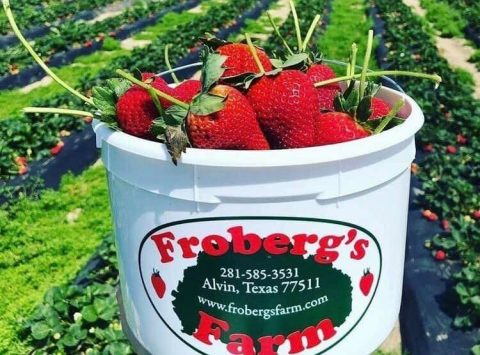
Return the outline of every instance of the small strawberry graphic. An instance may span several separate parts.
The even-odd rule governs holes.
[[[374,279],[374,275],[367,269],[368,270],[364,271],[363,275],[360,280],[359,285],[360,289],[364,296],[367,296],[369,293],[373,284]]]
[[[163,298],[164,295],[166,290],[166,286],[164,281],[161,276],[160,277],[159,271],[154,269],[151,278],[151,282],[154,289],[156,293],[159,298]]]

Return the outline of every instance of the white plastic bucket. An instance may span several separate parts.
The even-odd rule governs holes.
[[[415,155],[414,135],[423,125],[423,114],[411,97],[383,87],[378,95],[393,104],[403,95],[405,102],[401,115],[409,118],[399,126],[368,138],[335,145],[289,150],[255,151],[235,151],[188,149],[177,166],[173,165],[164,145],[111,130],[104,124],[94,120],[94,128],[107,172],[120,270],[121,286],[127,321],[136,338],[151,354],[357,354],[368,354],[375,350],[389,334],[398,316],[401,299],[411,163]]]

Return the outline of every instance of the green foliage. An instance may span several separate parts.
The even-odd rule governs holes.
[[[121,48],[120,43],[119,41],[112,38],[112,37],[108,37],[103,41],[102,48],[105,51],[112,51],[117,50]]]
[[[365,1],[361,0],[332,0],[332,11],[329,18],[329,23],[324,33],[318,40],[317,44],[321,53],[328,59],[333,59],[342,60],[348,63],[352,43],[356,43],[358,48],[357,57],[357,65],[361,65],[364,59],[368,32],[372,27],[372,20],[366,16],[366,10]],[[338,74],[345,75],[345,67],[341,67],[333,66]],[[376,62],[372,60],[369,65],[371,69],[376,69]],[[373,46],[373,53],[377,46],[376,39]]]
[[[422,23],[409,7],[395,0],[377,0],[376,4],[385,23],[384,39],[390,50],[386,59],[391,66],[401,70],[409,70],[437,73],[444,79],[438,90],[433,90],[431,83],[421,82],[416,79],[402,79],[401,83],[404,88],[421,106],[426,116],[426,124],[417,136],[420,145],[432,144],[434,149],[420,164],[419,178],[425,195],[419,200],[423,207],[437,213],[441,220],[445,219],[449,221],[450,228],[432,239],[432,245],[435,250],[445,250],[450,259],[456,259],[462,270],[454,276],[455,288],[458,298],[457,315],[452,325],[463,328],[479,326],[480,322],[480,300],[478,296],[480,289],[480,221],[472,218],[472,212],[480,208],[480,127],[479,123],[480,111],[480,102],[472,97],[472,86],[465,83],[465,76],[460,72],[451,69],[445,59],[440,56],[432,38],[423,31]],[[457,147],[457,151],[454,155],[446,153],[446,148],[449,144]],[[463,142],[458,137],[463,137],[467,142]]]
[[[46,292],[42,303],[37,306],[30,315],[22,320],[21,329],[22,339],[35,348],[36,354],[69,353],[106,354],[118,355],[123,354],[132,354],[133,352],[123,333],[119,319],[119,309],[116,300],[116,288],[118,284],[118,273],[116,264],[115,249],[112,237],[107,237],[92,258],[99,260],[101,267],[93,270],[89,270],[81,277],[83,286],[68,284],[51,288]]]
[[[3,206],[0,212],[0,293],[2,297],[0,301],[0,353],[18,354],[27,352],[23,345],[17,340],[18,318],[29,314],[32,306],[38,303],[45,292],[53,284],[62,283],[72,278],[93,252],[104,235],[108,233],[111,227],[111,221],[105,175],[103,167],[93,167],[78,177],[70,175],[65,176],[59,191],[44,191],[39,199],[22,198],[8,206]]]
[[[450,6],[447,3],[439,2],[435,0],[421,0],[420,2],[421,6],[427,10],[426,17],[440,33],[442,37],[463,37],[463,33],[464,29],[467,24],[461,13]]]

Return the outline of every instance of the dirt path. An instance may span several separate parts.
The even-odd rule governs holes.
[[[470,46],[464,38],[443,38],[439,36],[435,36],[436,45],[439,52],[448,62],[452,68],[459,68],[463,69],[471,74],[475,83],[474,97],[480,100],[480,73],[474,64],[469,62],[468,60],[474,52],[474,49]],[[412,8],[415,13],[422,17],[426,15],[425,9],[421,8],[419,0],[402,0],[405,4]]]
[[[89,24],[97,22],[102,21],[109,18],[114,17],[121,14],[127,8],[133,4],[133,0],[122,0],[110,4],[100,10],[98,16],[91,20],[87,21]]]

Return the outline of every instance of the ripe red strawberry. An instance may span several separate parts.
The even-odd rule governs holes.
[[[366,137],[370,135],[370,132],[365,129],[356,122],[352,117],[345,113],[338,112],[319,113],[316,118],[316,145],[323,145],[339,143],[349,141]]]
[[[223,73],[222,78],[236,76],[247,73],[260,73],[259,69],[247,44],[239,43],[232,43],[223,45],[217,48],[216,52],[227,57],[224,66],[228,69]],[[256,48],[256,51],[261,62],[266,72],[271,71],[272,69],[272,65],[268,56],[263,50]]]
[[[15,163],[20,166],[22,165],[26,165],[27,163],[27,158],[23,156],[17,156],[15,159]]]
[[[464,145],[468,143],[468,139],[464,136],[462,134],[458,134],[457,137],[457,142],[462,145]]]
[[[369,119],[372,120],[378,119],[384,117],[390,112],[391,108],[389,104],[385,101],[382,99],[375,97],[372,98],[371,106],[372,114],[371,114]]]
[[[272,79],[262,78],[252,89],[248,94],[249,100],[256,109],[258,116],[258,120],[272,148],[281,149],[309,147],[315,145],[315,118],[319,111],[316,91],[305,73],[295,70],[285,70]]]
[[[28,167],[25,165],[19,165],[18,170],[18,174],[20,175],[24,175],[28,173]]]
[[[439,218],[438,215],[430,210],[427,209],[422,211],[422,216],[427,219],[427,220],[432,222],[434,221],[438,221]]]
[[[64,143],[63,141],[59,141],[54,147],[50,149],[50,152],[52,156],[54,156],[58,155],[63,148],[64,147]]]
[[[457,153],[457,149],[456,147],[452,145],[448,145],[446,148],[447,153],[451,154],[455,154]]]
[[[338,83],[334,83],[316,88],[319,105],[320,110],[330,111],[334,111],[334,99],[337,94],[341,89]],[[336,75],[332,68],[327,65],[323,64],[314,64],[308,69],[306,73],[312,83],[315,83],[334,78],[336,77]]]
[[[433,152],[434,148],[433,144],[429,143],[431,144],[427,144],[423,146],[423,150],[424,152],[429,153]]]
[[[204,116],[191,114],[187,117],[187,132],[193,147],[211,149],[265,150],[270,148],[260,128],[254,111],[245,97],[241,92],[234,88],[223,85],[216,85],[210,92],[215,95],[227,96],[224,106],[221,110],[209,115]]]
[[[160,84],[155,84],[154,87],[172,96],[181,101],[186,103],[190,103],[194,97],[200,92],[201,88],[201,82],[198,80],[185,80],[176,87],[175,88],[165,87],[162,88]],[[171,102],[164,99],[160,97],[160,101],[164,109],[168,109],[172,104]]]
[[[360,280],[359,285],[361,291],[364,296],[367,296],[370,292],[371,288],[373,284],[374,278],[373,274],[367,269],[364,273]]]
[[[480,209],[475,211],[472,214],[473,218],[476,220],[480,220]]]
[[[164,281],[161,277],[158,271],[154,270],[151,277],[151,282],[154,289],[156,293],[159,298],[163,298],[164,295],[166,290],[166,286]]]
[[[146,90],[137,86],[132,87],[123,94],[118,101],[116,107],[117,120],[120,127],[124,132],[142,138],[151,138],[150,130],[153,120],[159,116],[159,112],[149,94]]]
[[[434,255],[435,259],[438,261],[444,261],[446,258],[446,253],[442,250],[437,250]]]
[[[445,219],[441,221],[441,224],[442,228],[446,231],[450,231],[450,224],[448,220]]]

